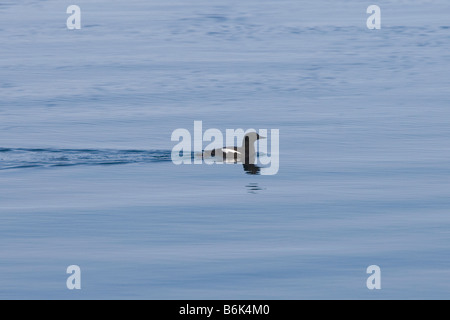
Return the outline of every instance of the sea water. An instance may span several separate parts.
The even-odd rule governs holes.
[[[2,0],[0,4],[0,298],[63,299],[246,299],[357,298],[378,299],[401,298],[450,298],[450,107],[450,3],[444,0],[426,1],[287,1],[145,0],[110,1]],[[175,165],[170,161],[171,133],[178,128],[193,130],[194,121],[203,121],[204,128],[231,129],[280,129],[280,169],[274,176],[248,175],[239,164],[213,165]],[[81,30],[66,29],[66,8],[74,3],[81,8]],[[366,268],[377,264],[381,270],[382,290],[368,290]],[[373,3],[381,7],[381,30],[367,29],[367,7]],[[66,268],[72,264],[81,267],[81,290],[68,290]]]

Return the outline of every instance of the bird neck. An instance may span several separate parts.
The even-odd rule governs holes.
[[[245,159],[243,159],[245,164],[254,164],[256,156],[255,143],[257,141],[252,140],[248,137],[244,137],[241,151]]]

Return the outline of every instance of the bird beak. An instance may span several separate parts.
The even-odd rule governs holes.
[[[264,139],[268,139],[266,137],[260,136],[259,135],[259,139],[263,140]]]

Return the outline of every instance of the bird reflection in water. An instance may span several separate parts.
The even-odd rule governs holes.
[[[246,187],[248,191],[248,193],[250,193],[254,194],[259,193],[257,192],[265,189],[263,188],[261,188],[258,183],[251,183],[247,185],[246,186]]]
[[[245,164],[244,162],[243,167],[244,170],[247,174],[252,175],[259,175],[261,170],[261,168],[253,164]]]

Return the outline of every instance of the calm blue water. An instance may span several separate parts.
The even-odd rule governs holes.
[[[450,108],[450,3],[446,1],[376,1],[382,10],[382,30],[372,31],[366,28],[368,2],[352,0],[328,1],[159,1],[55,1],[22,0],[0,2],[0,298],[89,299],[109,298],[188,299],[293,299],[308,298],[383,299],[450,298]],[[179,127],[193,131],[194,120],[202,120],[204,128],[280,129],[280,172],[274,176],[246,175],[241,165],[174,165],[170,160],[171,132]],[[366,289],[366,268],[374,263],[382,269],[382,290],[374,292]],[[66,290],[66,267],[75,264],[82,268],[82,291]],[[73,3],[82,8],[82,30],[66,30],[66,8]]]

